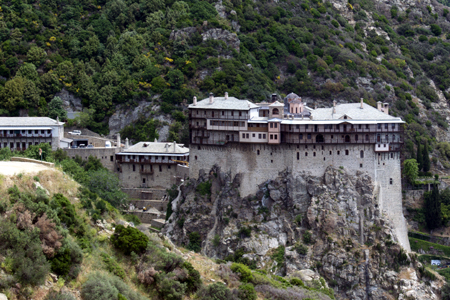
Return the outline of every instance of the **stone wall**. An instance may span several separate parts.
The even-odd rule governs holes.
[[[122,188],[122,191],[127,194],[130,198],[136,199],[151,200],[159,200],[166,196],[167,192],[166,193],[166,189],[161,189],[141,188]]]
[[[166,164],[153,164],[153,173],[150,174],[140,173],[140,164],[138,163],[134,164],[130,163],[123,163],[121,172],[118,173],[121,183],[122,187],[126,188],[149,187],[161,188],[163,189],[170,188],[173,184],[177,184],[178,180],[177,179],[178,174],[176,165]]]
[[[37,160],[28,158],[20,157],[12,157],[11,160],[12,161],[27,162],[41,164],[50,167],[54,168],[54,163],[52,163],[44,161]]]
[[[143,207],[153,207],[158,210],[161,211],[166,211],[167,207],[168,201],[154,200],[130,200],[130,204],[134,205],[137,209],[143,209]]]
[[[198,178],[200,170],[209,171],[213,165],[219,165],[224,172],[231,172],[231,176],[241,175],[240,196],[244,197],[256,193],[258,185],[268,180],[276,179],[280,171],[286,170],[295,174],[308,174],[314,176],[322,176],[328,166],[343,168],[348,174],[355,175],[358,171],[365,173],[375,180],[378,192],[378,209],[386,213],[395,226],[398,240],[405,249],[410,249],[407,233],[406,222],[404,218],[402,208],[400,153],[376,153],[373,145],[353,145],[349,144],[331,145],[294,145],[284,144],[278,145],[256,144],[250,145],[230,144],[226,146],[212,146],[192,145],[190,151],[190,178]]]
[[[82,159],[87,160],[89,156],[93,156],[100,160],[103,166],[109,170],[113,172],[117,171],[115,160],[115,154],[120,152],[122,148],[117,147],[107,148],[77,148],[73,149],[71,148],[67,148],[63,149],[67,154],[71,158],[75,158],[76,155],[80,156]]]

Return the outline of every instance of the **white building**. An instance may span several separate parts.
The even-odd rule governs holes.
[[[9,148],[12,150],[23,151],[32,145],[37,145],[41,143],[49,143],[54,151],[55,150],[62,147],[61,142],[64,136],[64,122],[60,122],[47,117],[0,117],[0,148]]]

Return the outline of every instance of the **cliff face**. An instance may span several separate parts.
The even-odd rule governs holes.
[[[389,299],[393,296],[397,299],[437,299],[435,292],[438,283],[424,284],[429,279],[422,277],[419,284],[420,273],[415,270],[421,266],[414,255],[409,255],[398,245],[393,226],[378,208],[377,192],[369,175],[362,173],[350,177],[343,168],[328,167],[322,178],[306,175],[294,176],[287,172],[280,172],[278,179],[261,183],[256,194],[243,198],[238,193],[240,181],[239,175],[233,178],[215,167],[207,174],[201,174],[198,181],[191,180],[182,187],[180,197],[172,203],[174,211],[164,231],[175,243],[189,245],[189,233],[198,232],[202,239],[201,252],[208,256],[216,258],[236,257],[240,255],[255,262],[258,267],[285,276],[294,275],[310,269],[323,276],[339,295],[353,299]],[[276,248],[278,252],[285,247],[283,260],[272,258]]]

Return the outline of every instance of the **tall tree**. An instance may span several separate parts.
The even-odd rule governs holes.
[[[430,170],[431,166],[430,158],[429,157],[428,146],[426,142],[425,142],[424,146],[423,155],[423,170],[424,172],[428,172]]]
[[[428,229],[432,230],[440,226],[441,226],[442,221],[441,208],[441,204],[438,186],[438,177],[436,174],[436,178],[432,192],[425,193],[425,200],[424,204],[425,218]]]
[[[403,162],[403,175],[409,180],[411,184],[414,184],[414,182],[418,175],[418,164],[416,160],[414,159],[408,159]]]
[[[420,172],[423,168],[423,159],[422,148],[420,144],[418,144],[417,147],[417,156],[416,160],[418,164],[418,169]]]
[[[54,97],[50,102],[48,105],[48,116],[53,119],[56,119],[58,116],[60,120],[64,120],[67,119],[67,113],[64,109],[63,106],[63,102],[60,97]]]

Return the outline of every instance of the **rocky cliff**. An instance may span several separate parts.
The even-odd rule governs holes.
[[[172,203],[173,212],[164,231],[175,243],[186,245],[190,243],[189,237],[192,232],[198,232],[202,238],[201,252],[211,257],[231,260],[239,257],[267,271],[286,276],[314,270],[313,274],[324,277],[339,296],[350,299],[438,299],[437,292],[440,283],[429,279],[414,254],[407,254],[397,243],[392,225],[379,209],[372,179],[364,173],[353,176],[348,175],[344,169],[329,167],[321,178],[305,175],[295,177],[286,171],[280,173],[277,179],[262,183],[255,195],[241,198],[238,192],[240,181],[239,175],[233,178],[215,166],[208,174],[200,174],[199,181],[191,180],[182,187],[179,197]],[[281,260],[280,252],[284,254]]]

